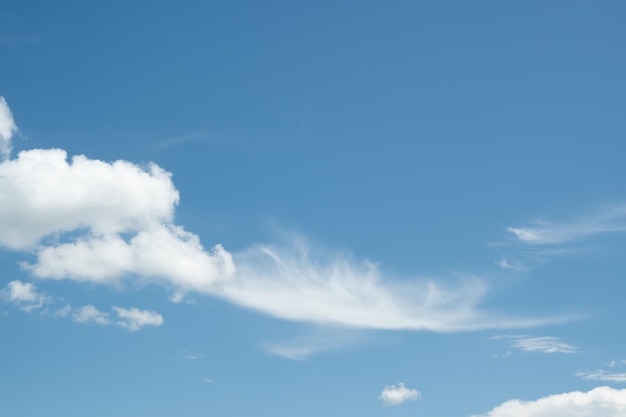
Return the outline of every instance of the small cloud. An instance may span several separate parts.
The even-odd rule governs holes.
[[[26,312],[41,308],[48,301],[48,297],[38,291],[35,285],[31,283],[24,283],[18,280],[15,280],[8,283],[4,290],[0,290],[0,297],[18,306],[22,310]]]
[[[506,259],[502,258],[501,259],[496,262],[496,263],[500,268],[504,270],[516,271],[520,271],[527,270],[525,269],[527,268],[522,265],[518,265],[509,263]]]
[[[184,293],[178,292],[175,293],[171,295],[173,296],[170,297],[170,301],[174,303],[179,303],[183,301],[184,297]]]
[[[499,359],[505,359],[509,358],[512,354],[512,351],[508,350],[505,353],[501,354],[496,354],[492,355],[492,358]]]
[[[111,307],[117,317],[117,321],[112,321],[110,313],[100,311],[92,305],[86,305],[75,310],[72,316],[73,321],[80,323],[92,323],[100,325],[107,325],[114,324],[127,329],[133,332],[138,330],[145,326],[160,326],[163,322],[162,316],[157,312],[146,310],[140,310],[136,308],[132,308],[128,309],[115,306]]]
[[[163,140],[157,143],[157,149],[165,149],[193,142],[204,141],[218,141],[214,138],[212,138],[210,133],[206,131],[197,131],[189,134],[172,137],[168,139]]]
[[[378,398],[382,400],[386,405],[398,405],[410,400],[411,401],[415,401],[421,397],[421,393],[415,389],[410,389],[405,387],[404,383],[400,382],[397,386],[395,385],[386,386],[383,390]]]
[[[68,304],[65,305],[65,306],[55,311],[54,315],[58,317],[59,317],[63,318],[68,316],[71,310],[71,306]]]
[[[557,337],[551,337],[547,336],[539,337],[534,337],[523,335],[507,335],[503,336],[495,336],[490,338],[494,340],[509,339],[512,341],[510,345],[522,351],[529,352],[556,353],[564,353],[568,354],[575,353],[579,350],[573,346],[563,342]]]
[[[612,382],[626,382],[626,373],[622,372],[610,372],[605,370],[599,369],[601,370],[590,371],[592,372],[583,371],[577,372],[575,376],[585,379],[597,381]]]
[[[75,310],[72,318],[74,322],[81,323],[92,323],[100,325],[108,325],[111,323],[110,318],[108,313],[97,310],[93,305],[86,305]]]
[[[189,351],[184,350],[179,353],[178,358],[190,360],[198,360],[200,359],[205,355],[198,353],[191,352]]]
[[[193,378],[198,380],[204,383],[211,384],[214,382],[213,380],[209,378],[203,377],[194,376]]]
[[[126,309],[121,307],[113,306],[112,308],[119,318],[116,324],[129,330],[134,332],[146,326],[161,326],[164,321],[162,315],[154,311],[142,310],[135,308]]]
[[[323,328],[319,327],[303,333],[289,340],[265,343],[263,347],[270,354],[292,360],[304,360],[316,354],[327,351],[335,351],[345,349],[364,342],[363,332],[353,331],[347,329]]]
[[[609,362],[609,364],[607,364],[611,367],[620,366],[626,365],[626,360],[616,360],[618,361],[612,360],[614,361]]]
[[[197,304],[197,302],[192,298],[188,297],[188,295],[183,292],[177,291],[170,296],[169,300],[173,303],[177,304],[180,303],[193,304]]]

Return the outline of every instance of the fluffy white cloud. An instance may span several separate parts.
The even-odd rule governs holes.
[[[23,265],[37,277],[101,282],[112,282],[128,275],[165,281],[173,287],[204,292],[218,278],[227,277],[235,271],[230,254],[218,245],[210,252],[205,251],[197,236],[173,224],[174,207],[178,203],[179,195],[171,180],[171,174],[152,164],[144,169],[125,160],[109,163],[80,156],[74,157],[69,163],[65,152],[57,149],[45,150],[40,149],[21,152],[16,159],[0,162],[0,244],[13,249],[35,249],[38,262]]]
[[[0,291],[0,296],[7,301],[15,304],[24,311],[29,312],[35,309],[41,308],[46,302],[48,298],[43,294],[39,292],[34,284],[30,283],[24,283],[18,280],[15,280],[8,283],[4,290]]]
[[[421,394],[415,389],[410,389],[405,387],[404,383],[400,382],[397,386],[395,385],[385,386],[379,397],[385,404],[390,405],[398,405],[410,400],[414,401],[421,397]]]
[[[3,198],[0,202],[0,243],[12,249],[32,248],[43,238],[49,235],[78,230],[98,236],[153,229],[170,223],[173,217],[174,206],[178,203],[179,195],[172,182],[169,173],[153,164],[143,168],[125,161],[117,161],[110,163],[89,159],[84,156],[76,156],[68,163],[66,151],[58,149],[20,151],[16,159],[2,161],[0,165],[0,194]]]
[[[172,284],[180,289],[208,292],[214,282],[220,278],[231,276],[234,272],[234,266],[231,255],[219,245],[215,245],[212,252],[205,252],[197,236],[175,226],[164,226],[157,229],[142,231],[127,241],[119,235],[96,237],[91,236],[80,238],[74,242],[41,248],[37,255],[37,262],[32,265],[23,265],[36,276],[43,278],[68,279],[105,283],[115,281],[130,275],[135,275]]]
[[[506,339],[511,340],[511,346],[523,351],[530,352],[557,353],[574,353],[578,351],[576,347],[563,342],[558,337],[546,336],[537,337],[522,335],[502,335],[491,337],[491,339],[497,340]]]
[[[154,311],[144,310],[140,310],[136,308],[125,309],[120,307],[114,306],[113,309],[118,317],[117,324],[131,331],[136,331],[146,326],[158,326],[162,325],[164,321],[162,315]]]
[[[626,415],[626,390],[618,390],[608,387],[599,387],[587,392],[581,392],[577,391],[548,396],[534,401],[511,400],[502,404],[485,414],[472,417],[622,417]]]
[[[8,157],[12,149],[11,142],[12,137],[17,131],[17,127],[15,123],[10,109],[4,97],[0,97],[0,159]]]
[[[87,305],[76,309],[73,314],[72,318],[75,322],[82,323],[94,323],[100,325],[109,325],[111,322],[109,314],[105,312],[100,311],[92,305]]]

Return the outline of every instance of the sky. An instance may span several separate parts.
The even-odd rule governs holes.
[[[626,122],[626,54],[626,4],[618,1],[450,1],[216,2],[7,0],[0,9],[0,415],[84,417],[179,416],[340,417],[616,417],[626,415],[626,256]]]

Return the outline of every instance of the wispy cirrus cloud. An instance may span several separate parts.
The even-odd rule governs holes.
[[[214,142],[220,141],[211,132],[204,130],[200,130],[191,133],[174,136],[164,140],[158,141],[156,145],[158,149],[165,149],[186,144],[196,142],[205,142],[209,141]]]
[[[580,371],[576,373],[576,376],[585,379],[598,381],[611,382],[626,382],[626,372],[614,372],[608,371],[601,369],[593,371]]]
[[[537,220],[521,226],[507,227],[506,231],[510,238],[500,242],[491,242],[490,245],[499,253],[499,259],[495,262],[501,269],[515,272],[530,270],[533,264],[555,256],[571,255],[583,253],[588,249],[586,245],[590,239],[613,234],[626,233],[626,203],[615,203],[602,205],[578,214],[558,220]]]
[[[565,343],[559,337],[546,336],[536,337],[524,335],[502,335],[492,337],[489,339],[498,340],[510,340],[510,346],[519,350],[526,352],[557,353],[562,353],[569,354],[578,352],[578,350],[575,346]]]
[[[569,219],[554,222],[546,221],[537,221],[528,225],[519,227],[508,227],[507,231],[515,236],[518,241],[528,245],[558,245],[575,242],[601,234],[620,233],[626,232],[626,203],[598,207],[588,212]]]
[[[526,401],[517,399],[507,401],[484,414],[471,416],[475,417],[601,417],[623,417],[626,413],[626,390],[619,390],[608,387],[599,387],[586,392],[577,391],[547,396],[539,399]]]
[[[343,328],[335,328],[317,327],[314,329],[309,329],[296,336],[286,340],[267,342],[262,345],[265,351],[273,355],[293,360],[304,360],[318,353],[323,352],[343,350],[365,342],[365,335],[361,332],[357,330],[350,330]]]
[[[608,366],[614,369],[608,370],[603,369],[599,369],[592,371],[580,371],[576,373],[576,376],[585,379],[598,381],[611,382],[626,382],[626,372],[622,371],[618,371],[613,368],[623,368],[626,364],[626,360],[613,360],[608,363]]]
[[[204,357],[204,355],[200,353],[197,353],[186,350],[183,350],[178,353],[177,358],[181,359],[192,360],[198,360]]]

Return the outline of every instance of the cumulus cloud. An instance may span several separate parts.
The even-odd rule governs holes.
[[[502,404],[485,414],[472,416],[476,417],[623,417],[626,413],[626,390],[618,390],[608,387],[599,387],[587,392],[581,392],[577,391],[547,396],[533,401],[511,400]]]
[[[11,141],[12,137],[17,131],[17,127],[14,121],[12,113],[4,97],[0,97],[0,159],[7,158],[10,154],[12,148]]]
[[[0,296],[7,301],[17,305],[22,310],[28,312],[32,311],[32,310],[41,308],[47,302],[48,298],[47,296],[39,292],[34,284],[30,283],[25,283],[18,280],[15,280],[8,283],[6,287],[0,292]]]
[[[19,153],[17,159],[0,162],[0,194],[4,196],[0,203],[0,244],[13,249],[35,249],[37,256],[36,263],[22,265],[38,277],[110,283],[129,275],[164,281],[174,286],[190,290],[206,290],[216,279],[230,275],[234,271],[231,256],[218,245],[210,253],[204,250],[197,236],[173,224],[174,207],[178,203],[179,195],[171,180],[171,175],[154,164],[143,168],[125,161],[107,162],[76,156],[69,163],[65,151],[37,149]]]
[[[421,393],[414,389],[410,389],[406,387],[401,381],[398,385],[392,385],[384,387],[379,397],[385,404],[390,405],[398,405],[403,403],[406,401],[415,401],[421,397]]]
[[[113,311],[117,314],[118,318],[117,324],[131,331],[136,331],[146,326],[158,326],[162,325],[164,321],[162,315],[154,311],[144,310],[140,310],[136,308],[125,309],[120,307],[114,306]]]
[[[555,353],[564,353],[568,354],[578,352],[577,348],[562,341],[557,337],[547,336],[535,337],[523,335],[506,335],[502,336],[497,336],[490,338],[496,340],[503,339],[507,339],[511,340],[511,346],[523,351],[530,352]]]

